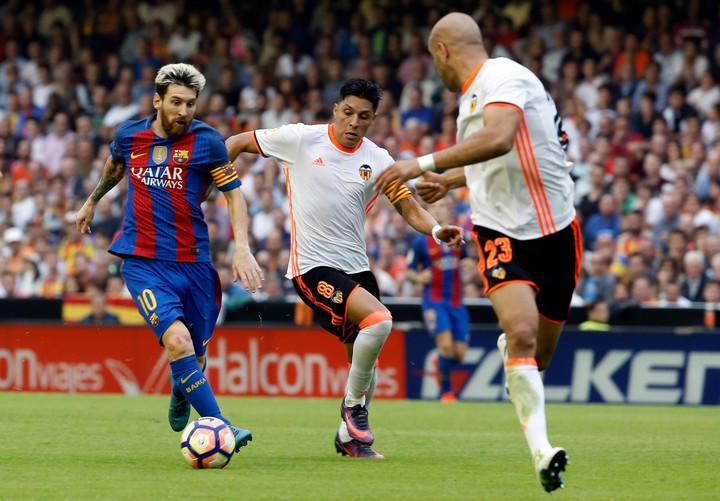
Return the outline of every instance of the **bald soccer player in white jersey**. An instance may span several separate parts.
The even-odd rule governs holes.
[[[418,193],[428,202],[442,198],[448,190],[465,185],[469,187],[472,218],[479,257],[478,268],[484,280],[486,291],[504,331],[498,339],[498,347],[504,360],[508,391],[529,446],[539,480],[546,491],[551,492],[563,486],[561,475],[568,462],[565,449],[550,445],[547,435],[543,383],[539,372],[549,365],[568,315],[572,295],[579,273],[582,242],[573,204],[573,183],[569,174],[573,165],[565,161],[566,140],[555,104],[532,72],[508,58],[488,58],[477,23],[466,14],[452,13],[440,19],[431,31],[428,46],[438,72],[448,90],[462,93],[459,105],[457,145],[416,159],[403,160],[385,170],[376,180],[376,190],[385,190],[391,185],[426,174],[426,180],[417,184]],[[441,175],[429,173],[451,169]]]
[[[384,457],[371,448],[374,438],[370,429],[367,410],[376,382],[375,366],[381,349],[392,328],[391,314],[379,299],[379,287],[370,269],[364,234],[365,217],[379,197],[373,190],[373,179],[394,161],[388,152],[364,137],[374,120],[382,91],[375,83],[355,77],[341,87],[338,100],[333,107],[333,123],[329,125],[286,125],[279,128],[242,133],[229,138],[226,143],[232,161],[242,152],[256,153],[276,159],[283,168],[289,200],[291,223],[291,256],[286,277],[291,278],[301,299],[313,309],[324,328],[338,337],[344,346],[350,368],[341,410],[342,421],[335,437],[336,451],[345,456],[380,459]],[[462,228],[454,226],[440,226],[433,217],[418,204],[405,185],[397,187],[393,184],[385,191],[395,193],[390,202],[414,229],[453,246],[464,245]]]

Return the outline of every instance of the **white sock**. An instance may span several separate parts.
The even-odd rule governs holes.
[[[378,383],[377,378],[377,367],[373,367],[371,380],[369,388],[365,397],[365,405],[366,409],[370,410],[371,401]]]
[[[370,386],[367,393],[365,397],[365,407],[369,410],[372,399],[372,397],[377,386],[377,369],[373,368],[371,381]],[[352,439],[349,434],[345,421],[341,420],[338,432],[339,432],[340,440],[344,443],[350,442]]]
[[[341,442],[345,443],[349,442],[353,439],[352,438],[349,434],[345,421],[341,420],[340,426],[338,432]]]
[[[374,371],[373,370],[379,354],[392,328],[391,314],[388,310],[373,313],[360,323],[361,329],[354,343],[352,362],[346,386],[345,405],[351,407],[358,405],[365,405],[367,395],[370,389]]]
[[[505,365],[505,371],[510,392],[515,409],[533,458],[538,453],[551,448],[547,435],[544,395],[544,387],[535,360],[531,358],[510,358]]]

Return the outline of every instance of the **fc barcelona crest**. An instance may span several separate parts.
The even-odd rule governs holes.
[[[165,162],[167,158],[168,154],[167,147],[165,146],[155,146],[152,151],[152,158],[155,164],[161,164]]]
[[[223,166],[222,170],[224,175],[228,177],[230,177],[237,173],[236,172],[236,171],[233,164],[229,162]]]
[[[478,98],[476,94],[473,94],[470,105],[470,113],[473,113],[475,110],[477,106]]]
[[[359,173],[361,178],[365,181],[368,181],[372,175],[372,169],[369,165],[365,164],[363,164],[359,169]]]
[[[174,150],[172,160],[173,158],[174,163],[179,164],[184,164],[188,162],[189,160],[189,151],[187,150]]]

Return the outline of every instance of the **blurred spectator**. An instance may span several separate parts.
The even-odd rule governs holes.
[[[682,308],[688,308],[692,306],[692,301],[681,295],[681,285],[676,281],[670,281],[665,284],[660,295],[657,305],[659,307]]]
[[[132,100],[132,89],[129,83],[125,82],[118,82],[113,92],[115,102],[107,111],[102,122],[102,126],[112,129],[123,122],[138,117],[139,107],[138,103]]]
[[[70,120],[68,114],[64,112],[59,112],[54,117],[52,121],[53,126],[51,132],[46,136],[45,143],[45,150],[46,152],[44,162],[48,173],[51,177],[60,173],[60,163],[66,152],[69,144],[75,140],[75,134],[70,128]]]
[[[710,113],[710,109],[720,103],[720,89],[712,72],[707,71],[699,78],[699,85],[691,90],[687,96],[687,103],[692,106],[695,110],[699,112],[702,117],[706,117]]]
[[[703,291],[708,280],[705,271],[705,262],[704,257],[700,251],[690,251],[685,254],[683,261],[683,265],[684,277],[681,284],[681,295],[692,302],[698,302],[703,301]]]
[[[575,96],[581,99],[586,109],[591,109],[597,107],[599,87],[608,81],[608,76],[603,73],[598,73],[596,60],[592,57],[586,57],[580,61],[581,79],[575,89]]]
[[[630,300],[636,304],[643,306],[653,306],[657,304],[657,299],[651,282],[649,278],[641,276],[634,279],[631,283],[631,293]]]
[[[594,250],[596,237],[601,232],[608,233],[614,237],[618,236],[621,230],[620,219],[615,199],[612,194],[608,193],[601,196],[598,208],[598,212],[590,216],[584,226],[584,242],[586,247],[591,250]]]
[[[686,93],[684,89],[681,85],[675,85],[669,90],[667,107],[663,110],[662,114],[670,130],[674,133],[680,133],[684,120],[696,112],[686,101]]]
[[[705,284],[703,291],[703,301],[713,304],[717,305],[720,301],[720,281],[716,280],[708,280]]]
[[[579,324],[578,328],[583,331],[608,331],[611,329],[609,323],[610,312],[608,302],[601,300],[596,300],[587,305],[587,320]]]
[[[586,275],[581,276],[576,291],[587,303],[592,303],[599,300],[607,302],[611,300],[616,281],[616,277],[610,273],[608,257],[600,253],[592,252],[586,262]]]
[[[407,108],[401,111],[401,126],[405,127],[408,121],[412,119],[417,120],[422,126],[424,133],[429,132],[433,118],[433,111],[431,107],[424,104],[423,93],[422,87],[417,82],[409,85],[405,88],[409,88]]]
[[[195,29],[190,27],[189,20],[186,16],[181,16],[172,27],[172,31],[168,40],[168,51],[175,61],[180,62],[189,62],[199,49],[202,38],[201,34]]]
[[[108,310],[107,299],[105,291],[101,286],[91,286],[86,292],[90,301],[90,306],[91,312],[80,321],[81,324],[92,325],[118,325],[121,323],[119,317],[114,313]]]

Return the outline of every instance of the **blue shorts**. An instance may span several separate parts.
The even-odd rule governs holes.
[[[467,309],[463,306],[452,306],[445,302],[427,302],[423,304],[423,312],[425,324],[429,334],[432,338],[445,331],[451,331],[453,340],[460,342],[469,343],[470,338],[469,325],[469,315]]]
[[[133,258],[125,258],[121,270],[122,274],[140,313],[153,331],[162,345],[162,337],[172,323],[179,319],[185,323],[190,332],[196,355],[203,356],[216,324],[221,302],[221,291],[218,273],[210,262],[175,262]]]

